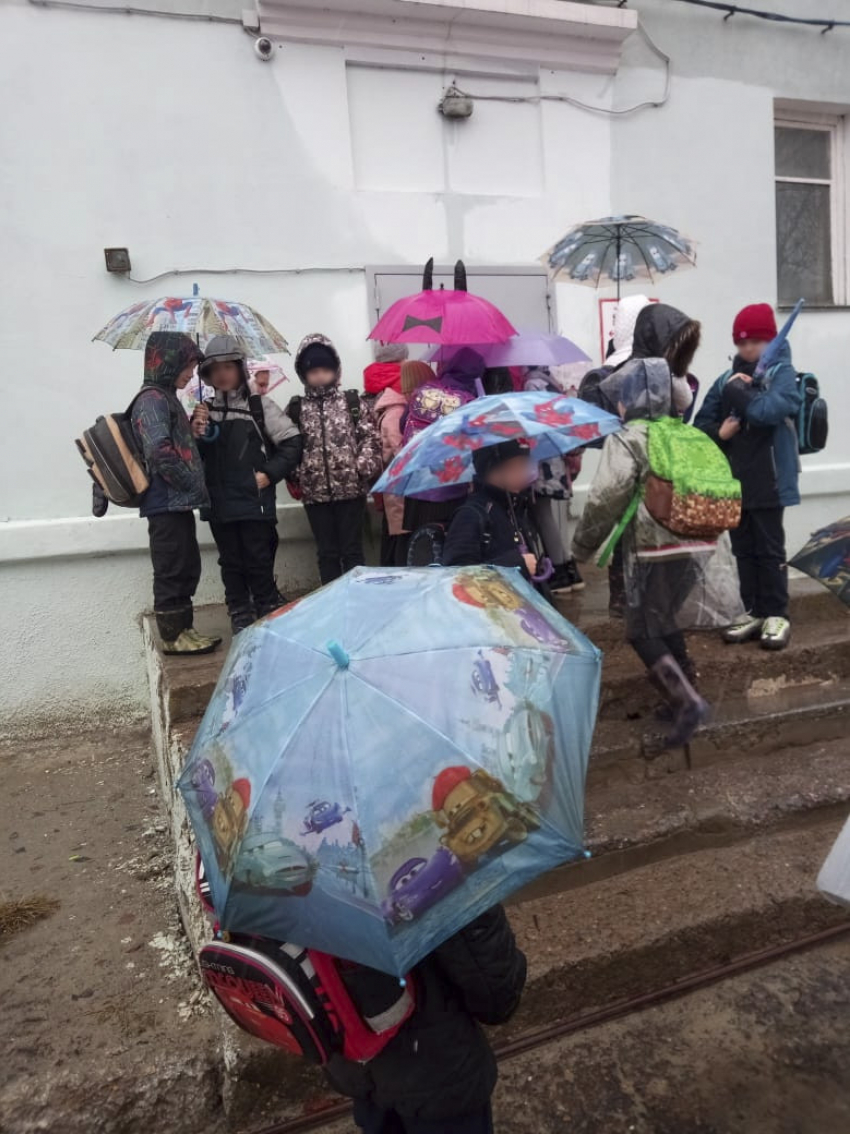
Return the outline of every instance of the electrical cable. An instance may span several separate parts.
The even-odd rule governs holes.
[[[312,266],[299,268],[272,268],[262,269],[238,267],[226,268],[176,268],[167,270],[146,279],[139,279],[128,275],[124,277],[130,282],[140,285],[146,285],[171,276],[194,275],[229,275],[233,274],[278,275],[294,275],[336,273],[361,274],[365,272],[365,268],[361,266],[334,266],[326,267]]]
[[[752,17],[774,22],[820,27],[822,35],[836,27],[850,27],[850,20],[842,20],[822,18],[811,18],[792,16],[746,7],[731,3],[725,3],[720,0],[677,0],[679,2],[724,12],[724,22],[735,15],[748,15]]]
[[[636,29],[655,56],[662,60],[665,66],[665,78],[664,89],[659,99],[647,100],[626,108],[615,109],[588,103],[568,95],[546,94],[523,96],[475,94],[452,84],[456,92],[475,101],[484,101],[538,104],[542,102],[556,102],[565,103],[583,110],[609,116],[621,116],[631,114],[643,109],[660,108],[669,101],[672,73],[672,59],[655,43],[641,22]]]
[[[44,8],[52,8],[126,15],[138,15],[201,22],[239,25],[245,27],[241,18],[214,14],[184,13],[159,9],[112,5],[102,5],[94,3],[85,3],[80,0],[28,0],[31,5]]]

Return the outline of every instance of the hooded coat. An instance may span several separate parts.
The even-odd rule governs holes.
[[[736,358],[732,368],[719,377],[707,394],[694,422],[695,426],[711,436],[726,454],[734,476],[742,483],[742,508],[749,510],[792,506],[800,503],[798,442],[792,420],[800,410],[801,398],[788,342],[781,349],[777,362],[763,376],[749,384],[733,378],[736,373],[752,373],[755,366]],[[719,428],[729,415],[737,416],[743,425],[739,432],[725,442],[719,438]]]
[[[240,367],[242,378],[237,390],[226,392],[216,390],[211,401],[207,402],[212,427],[210,440],[202,437],[199,442],[210,500],[204,518],[220,523],[259,520],[276,521],[276,484],[292,475],[301,458],[301,438],[295,425],[273,399],[250,393],[248,368],[238,341],[230,336],[218,336],[209,342],[202,372],[216,361],[234,361]],[[265,473],[271,483],[265,489],[258,488],[255,474],[260,472]],[[252,407],[264,423],[262,430],[252,414]]]
[[[393,386],[388,386],[378,398],[375,404],[375,415],[380,436],[383,467],[387,467],[402,447],[402,419],[407,409],[407,399]],[[389,536],[396,536],[403,533],[404,497],[384,493],[383,502]]]
[[[737,581],[727,535],[717,542],[689,540],[670,531],[653,518],[641,500],[621,539],[625,575],[627,636],[631,639],[663,636],[685,629],[729,626],[742,611]],[[601,458],[571,547],[578,562],[586,562],[601,547],[627,511],[636,494],[643,488],[650,471],[648,449],[649,421],[671,415],[670,369],[664,358],[634,359],[630,375],[619,393],[625,404],[625,429],[606,438]]]
[[[633,369],[636,362],[648,359],[673,360],[672,368],[666,360],[671,391],[672,412],[680,416],[686,412],[694,397],[687,379],[687,359],[684,366],[677,366],[676,359],[680,345],[685,339],[694,321],[677,309],[668,305],[649,303],[639,312],[635,323],[631,359],[600,382],[599,391],[604,401],[602,408],[615,407],[609,411],[617,413],[623,384]]]
[[[518,948],[502,906],[495,906],[446,941],[413,970],[417,999],[415,1012],[385,1048],[370,1062],[361,1064],[334,1057],[326,1069],[334,1088],[351,1098],[368,1100],[382,1111],[395,1110],[402,1118],[437,1124],[485,1108],[497,1081],[496,1060],[480,1024],[495,1025],[505,1022],[516,1011],[526,978],[526,958]]]
[[[186,512],[208,504],[202,463],[187,416],[176,394],[176,379],[187,366],[203,359],[201,351],[189,336],[180,332],[154,332],[148,338],[145,349],[143,389],[134,401],[131,413],[131,424],[144,458],[150,481],[140,507],[140,516],[145,517],[170,512]]]
[[[355,421],[340,383],[341,366],[338,354],[332,342],[323,335],[314,334],[306,337],[299,346],[295,359],[295,368],[305,385],[305,393],[300,402],[298,420],[303,442],[303,453],[298,475],[304,504],[316,504],[355,499],[367,494],[371,484],[382,470],[380,438],[373,414],[367,400],[360,397],[360,409]],[[337,380],[328,387],[309,386],[306,374],[302,373],[304,352],[313,344],[321,344],[331,351],[336,364]]]

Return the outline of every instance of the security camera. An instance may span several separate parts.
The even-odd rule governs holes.
[[[272,41],[266,37],[260,37],[255,40],[253,45],[255,53],[261,60],[267,62],[272,59],[274,47]]]

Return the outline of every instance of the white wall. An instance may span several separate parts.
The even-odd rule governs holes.
[[[47,9],[12,2],[0,7],[0,101],[16,109],[0,120],[0,222],[4,255],[1,302],[4,373],[4,443],[0,448],[0,584],[15,600],[2,606],[0,633],[11,644],[0,661],[0,717],[17,728],[31,718],[143,705],[144,691],[136,617],[150,600],[144,524],[127,516],[88,522],[89,490],[72,438],[99,413],[126,404],[140,381],[141,354],[111,351],[90,337],[117,311],[144,296],[187,293],[196,281],[204,293],[251,302],[291,339],[320,328],[337,340],[349,382],[370,359],[364,265],[467,258],[472,262],[528,265],[576,218],[609,211],[610,124],[564,105],[522,106],[480,102],[470,124],[443,124],[434,108],[444,80],[433,68],[417,78],[364,70],[349,74],[341,48],[283,45],[272,64],[260,63],[240,26]],[[104,272],[102,248],[129,246],[135,277],[146,278],[173,268],[282,268],[306,270],[307,274],[218,276],[199,271],[138,286]],[[507,78],[508,89],[556,86],[597,102],[611,97],[605,76],[544,74]],[[572,287],[560,313],[562,326],[591,349],[597,340],[594,294]],[[303,580],[311,558],[298,508],[282,511],[281,535],[292,550],[288,573]],[[404,128],[408,118],[428,130],[443,152],[444,168],[424,188],[418,166],[419,135]],[[212,556],[207,554],[200,602],[221,598]],[[385,88],[384,116],[370,122],[363,87]],[[462,81],[482,92],[494,92],[494,66]],[[353,160],[351,122],[361,146]],[[386,106],[407,110],[392,121]]]

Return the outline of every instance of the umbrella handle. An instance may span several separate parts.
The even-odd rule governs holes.
[[[539,562],[540,572],[531,576],[531,580],[535,583],[545,583],[551,578],[554,572],[554,567],[549,557],[545,557]]]

